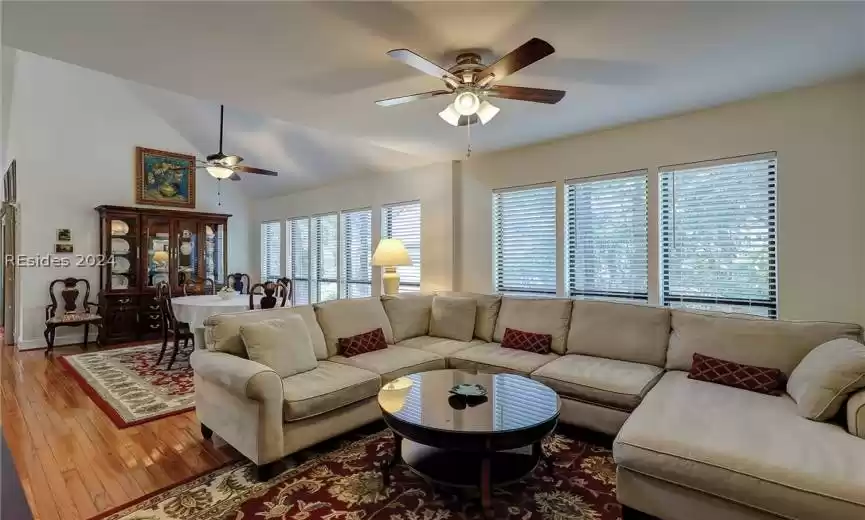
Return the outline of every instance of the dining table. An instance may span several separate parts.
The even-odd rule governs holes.
[[[175,317],[179,321],[188,323],[195,336],[196,348],[204,348],[204,322],[208,317],[219,314],[232,313],[249,310],[250,294],[236,294],[229,298],[223,298],[218,295],[195,295],[171,298],[171,302]],[[262,295],[253,295],[253,306],[258,310]]]

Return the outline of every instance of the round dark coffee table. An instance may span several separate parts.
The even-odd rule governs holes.
[[[437,370],[404,376],[384,385],[378,396],[384,420],[393,432],[396,449],[393,457],[382,472],[384,483],[388,486],[390,469],[401,460],[422,477],[442,485],[480,488],[482,505],[485,515],[490,513],[491,487],[519,480],[532,471],[542,456],[541,441],[554,430],[559,417],[560,401],[556,392],[539,382],[519,375],[478,373],[460,370]],[[479,399],[465,399],[448,393],[453,386],[464,383],[482,385],[486,390],[486,397]]]

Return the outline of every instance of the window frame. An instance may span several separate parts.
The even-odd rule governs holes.
[[[397,271],[400,276],[399,290],[407,289],[406,292],[419,292],[423,283],[422,276],[423,240],[422,242],[423,218],[423,205],[419,199],[385,204],[381,205],[381,231],[380,238],[394,238],[392,232],[389,211],[394,208],[417,205],[418,209],[418,239],[417,258],[412,258],[413,262],[417,261],[418,275],[418,282],[404,282],[400,271],[401,267],[397,266]]]
[[[373,268],[371,262],[372,254],[373,216],[371,206],[364,207],[339,211],[338,224],[338,299],[353,299],[349,294],[349,287],[352,285],[369,285],[369,297],[372,296],[372,276]],[[345,264],[346,256],[344,246],[346,243],[347,237],[345,229],[345,214],[368,212],[370,222],[369,226],[369,280],[359,280],[348,279],[349,267]]]
[[[762,153],[658,167],[657,179],[658,191],[658,215],[657,222],[659,233],[658,269],[660,277],[658,287],[660,305],[672,308],[682,308],[686,310],[705,310],[719,312],[726,312],[778,319],[780,309],[778,251],[778,152],[766,152]],[[667,245],[670,240],[675,241],[675,229],[669,232],[664,231],[669,215],[665,207],[665,194],[664,175],[669,174],[672,179],[671,199],[675,208],[675,175],[702,168],[723,167],[764,160],[773,161],[768,168],[767,182],[769,190],[767,194],[769,228],[767,232],[767,264],[769,268],[767,287],[769,298],[765,300],[757,300],[749,298],[714,297],[703,297],[692,295],[679,295],[669,292],[667,288],[671,274],[671,269]],[[766,316],[745,311],[731,311],[720,309],[701,309],[698,305],[745,307],[766,309]],[[675,220],[673,216],[673,228],[675,228]],[[697,304],[692,307],[686,304]]]
[[[492,273],[493,277],[492,282],[493,292],[497,294],[545,297],[558,297],[559,272],[558,259],[558,244],[559,240],[558,223],[558,208],[559,198],[557,182],[553,181],[540,183],[502,188],[492,190]],[[553,257],[552,275],[553,285],[551,290],[539,290],[534,288],[514,287],[506,287],[499,284],[500,265],[499,267],[500,256],[497,250],[502,241],[501,236],[502,230],[499,221],[503,217],[500,210],[499,198],[502,194],[524,191],[551,189],[553,205]]]
[[[651,296],[650,276],[651,266],[651,254],[649,245],[651,224],[649,212],[650,200],[649,194],[651,181],[648,168],[620,172],[565,179],[564,184],[564,214],[563,218],[564,232],[565,279],[564,284],[566,297],[571,298],[610,301],[625,301],[648,304]],[[642,176],[645,185],[644,198],[645,219],[646,227],[645,236],[646,248],[645,252],[646,268],[646,292],[614,292],[610,291],[574,290],[572,273],[576,270],[572,267],[574,256],[571,246],[576,225],[576,209],[571,207],[570,199],[572,187],[582,184],[588,184],[619,179],[637,178]]]
[[[282,255],[281,250],[283,237],[281,220],[269,220],[260,222],[260,261],[261,277],[262,281],[274,281],[282,276],[283,271],[282,266]],[[268,255],[266,253],[267,247],[264,239],[265,227],[276,224],[277,232],[276,234],[278,243],[277,242],[276,262],[277,268],[275,277],[271,277],[265,276],[265,259]]]

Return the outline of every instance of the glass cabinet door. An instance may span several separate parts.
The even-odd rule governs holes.
[[[106,291],[123,291],[136,289],[138,284],[138,258],[139,246],[138,219],[137,215],[117,214],[112,214],[107,217],[108,227],[108,237],[106,250],[100,253],[107,259],[104,264],[106,285]]]
[[[204,223],[203,228],[204,242],[203,246],[204,268],[204,276],[213,280],[217,289],[224,285],[226,276],[225,235],[226,231],[225,224],[219,223]]]
[[[169,219],[157,217],[145,217],[144,223],[145,253],[143,274],[145,287],[153,288],[160,282],[164,281],[170,284],[170,268],[173,257],[171,250],[171,223]]]
[[[199,251],[199,234],[198,221],[192,220],[177,220],[175,223],[175,238],[174,253],[176,257],[177,270],[176,279],[177,288],[181,288],[189,280],[193,280],[198,281],[199,275],[199,264],[200,260]]]

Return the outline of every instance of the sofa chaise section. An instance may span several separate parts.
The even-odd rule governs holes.
[[[674,371],[665,374],[627,421],[614,442],[613,451],[620,475],[617,491],[620,502],[663,519],[708,518],[770,518],[854,520],[865,518],[865,444],[839,425],[808,420],[798,415],[795,402],[788,395],[772,396],[689,379],[686,372]],[[684,512],[676,500],[660,500],[645,490],[664,485],[677,485],[693,504]],[[742,506],[731,509],[727,501]],[[724,499],[720,503],[710,497]]]

